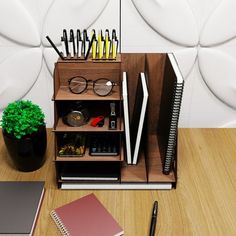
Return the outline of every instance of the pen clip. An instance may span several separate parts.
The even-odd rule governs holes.
[[[82,38],[83,41],[82,52],[84,55],[85,56],[86,55],[86,51],[88,50],[89,45],[89,41],[87,33],[87,31],[85,28],[83,31],[83,40]]]
[[[72,42],[73,48],[73,54],[75,55],[76,52],[75,47],[75,42],[74,33],[73,29],[70,29],[70,42]],[[71,53],[72,55],[72,52]]]
[[[116,31],[114,28],[112,31],[112,39],[113,39],[117,40]]]
[[[80,58],[82,54],[82,44],[81,33],[79,29],[77,29],[77,54],[78,58]]]
[[[63,31],[63,36],[65,44],[66,54],[68,55],[69,54],[68,41],[67,32],[64,28]]]
[[[105,53],[105,58],[108,59],[109,59],[111,48],[111,43],[110,38],[109,31],[107,28],[105,31],[105,45],[104,49]]]
[[[81,41],[81,34],[79,29],[77,29],[77,40],[80,41]]]
[[[109,30],[107,28],[105,31],[105,39],[111,40],[110,39]]]

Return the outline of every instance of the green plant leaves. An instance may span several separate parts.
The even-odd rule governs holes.
[[[30,101],[29,100],[25,101],[24,100],[20,100],[9,104],[8,105],[3,112],[2,120],[0,122],[1,125],[4,130],[8,133],[13,135],[17,138],[19,139],[23,136],[30,134],[37,131],[40,126],[45,124],[44,120],[45,116],[41,109],[38,105],[34,104]]]

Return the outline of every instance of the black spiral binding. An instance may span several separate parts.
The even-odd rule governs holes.
[[[182,99],[184,84],[184,82],[180,83],[178,83],[176,82],[173,96],[172,113],[169,133],[167,145],[165,156],[165,160],[163,168],[163,173],[165,174],[169,174],[171,170],[172,163],[174,159],[176,143],[177,133],[178,124],[180,109]]]
[[[70,236],[70,234],[66,228],[63,224],[60,218],[56,213],[54,210],[50,213],[50,214],[52,218],[56,224],[58,228],[63,236]]]

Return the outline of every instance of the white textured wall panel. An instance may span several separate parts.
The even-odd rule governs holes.
[[[53,108],[51,100],[53,93],[53,82],[52,77],[54,65],[58,57],[45,38],[48,34],[59,47],[59,41],[63,29],[82,29],[86,28],[90,31],[93,27],[97,30],[107,28],[111,29],[115,28],[119,33],[120,11],[120,4],[118,0],[72,0],[68,1],[58,0],[2,0],[0,3],[0,81],[1,85],[0,90],[0,107],[1,113],[8,103],[20,99],[29,99],[41,106],[46,115],[46,122],[48,127],[52,127],[53,123]]]
[[[236,0],[182,0],[178,1],[172,0],[152,0],[148,1],[136,0],[126,2],[122,1],[122,27],[123,51],[131,52],[134,51],[143,52],[147,51],[162,52],[174,52],[178,61],[178,63],[185,78],[185,87],[180,119],[180,127],[234,127],[236,119],[236,108],[235,103],[236,89],[235,65],[236,59],[236,32],[235,28],[236,16],[234,12],[236,5]],[[129,17],[130,23],[126,23],[125,17]]]
[[[99,17],[108,3],[109,0],[72,0],[68,1],[60,0],[56,0],[51,5],[46,14],[44,22],[43,29],[42,40],[43,44],[49,46],[49,42],[45,39],[46,35],[50,35],[50,39],[51,38],[55,44],[59,45],[63,29],[72,29],[76,30],[79,26],[80,29],[86,29],[94,23]]]
[[[121,48],[123,52],[174,52],[185,80],[185,88],[179,126],[186,127],[236,127],[236,121],[236,27],[235,0],[177,0],[121,0]],[[46,114],[47,127],[51,127],[53,123],[53,109],[51,100],[52,94],[52,76],[54,64],[58,57],[45,38],[47,34],[59,45],[60,36],[63,28],[70,29],[84,28],[93,29],[115,28],[119,33],[120,25],[120,0],[72,0],[68,1],[60,0],[0,0],[0,109],[2,110],[8,103],[21,98],[30,99],[39,104]]]

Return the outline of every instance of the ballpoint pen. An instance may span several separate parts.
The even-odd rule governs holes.
[[[57,48],[48,35],[47,37],[46,35],[46,38],[54,49],[62,60],[66,59],[62,56],[62,54]]]
[[[152,217],[151,221],[150,230],[149,236],[153,236],[155,235],[155,231],[157,219],[158,209],[158,203],[156,200],[153,205]]]
[[[73,43],[73,39],[71,34],[70,33],[70,37],[68,45],[69,45],[70,57],[74,57]]]
[[[77,29],[77,57],[80,58],[82,54],[82,41],[80,31],[81,30]]]
[[[112,31],[112,48],[111,46],[112,54],[112,59],[116,59],[118,47],[118,40],[116,35],[116,31],[114,28]]]
[[[84,55],[85,56],[88,49],[89,45],[90,42],[88,38],[87,31],[85,28],[83,31],[83,43],[82,50],[83,48],[82,52]]]
[[[73,58],[76,54],[75,42],[74,33],[73,29],[70,29],[70,40],[72,43],[72,47],[71,45],[72,49],[71,51],[71,55]]]
[[[67,57],[66,48],[65,49],[65,44],[63,36],[61,38],[62,52],[64,57]]]
[[[69,51],[68,42],[67,32],[64,28],[63,30],[63,37],[65,45],[66,53],[68,55],[69,55]]]

